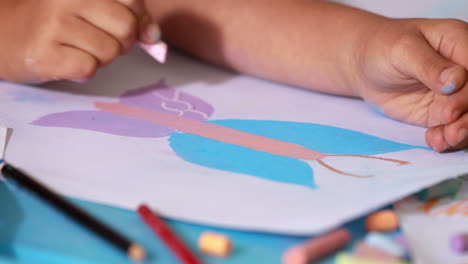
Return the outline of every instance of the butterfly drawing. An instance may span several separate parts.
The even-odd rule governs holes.
[[[306,186],[315,189],[314,173],[310,163],[313,161],[330,170],[341,175],[362,178],[372,177],[372,175],[357,175],[334,167],[324,160],[328,157],[349,157],[374,159],[399,165],[409,164],[405,161],[380,157],[374,155],[424,147],[403,144],[355,131],[331,126],[309,123],[262,120],[244,120],[240,119],[208,120],[215,110],[211,105],[200,98],[167,86],[163,80],[156,84],[126,92],[119,97],[118,102],[94,102],[95,110],[81,110],[53,113],[33,121],[33,125],[42,126],[81,129],[128,137],[153,138],[167,137],[170,145],[177,155],[186,161],[206,167],[249,175],[273,181]]]

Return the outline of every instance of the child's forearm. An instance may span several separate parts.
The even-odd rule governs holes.
[[[358,59],[357,50],[365,48],[359,46],[363,38],[372,34],[377,25],[383,22],[385,18],[357,9],[323,1],[299,0],[257,0],[243,1],[221,0],[214,1],[206,0],[191,1],[181,0],[162,1],[156,0],[146,0],[150,12],[158,19],[163,29],[163,37],[173,45],[203,59],[247,73],[273,80],[329,93],[352,96],[359,96],[352,84],[353,68]]]

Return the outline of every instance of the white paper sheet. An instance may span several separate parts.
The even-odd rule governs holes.
[[[5,150],[7,142],[8,130],[8,128],[0,125],[0,159],[3,160],[4,158]]]
[[[468,262],[468,255],[464,254],[458,254],[451,249],[450,242],[453,236],[462,233],[468,233],[468,181],[465,180],[464,184],[455,199],[447,198],[438,199],[436,203],[433,201],[423,203],[413,198],[408,198],[403,201],[398,203],[397,208],[405,235],[411,247],[412,251],[413,260],[415,264],[434,264],[447,263],[460,264]]]
[[[0,160],[2,160],[2,164],[4,158],[6,145],[7,143],[8,132],[8,128],[0,125]],[[3,176],[0,173],[0,180],[5,180]]]
[[[0,82],[0,122],[14,129],[5,158],[16,166],[20,167],[64,194],[75,197],[133,209],[141,202],[146,202],[165,215],[179,219],[234,228],[286,233],[307,234],[320,233],[425,187],[468,171],[467,154],[462,152],[439,154],[424,147],[424,129],[388,119],[375,112],[360,100],[331,96],[290,87],[227,72],[190,59],[173,52],[164,66],[154,62],[139,49],[100,72],[96,78],[84,85],[62,82],[49,85],[42,89]],[[190,133],[179,133],[159,127],[144,129],[144,125],[155,125],[138,119],[133,123],[121,115],[112,120],[98,111],[95,102],[116,103],[126,106],[136,103],[139,109],[146,110],[159,104],[161,99],[166,103],[158,112],[181,114],[180,109],[185,109],[181,130],[196,127],[206,118],[221,125],[237,125],[253,134],[260,133],[281,137],[280,141],[312,146],[309,150],[368,155],[381,158],[404,160],[410,164],[401,165],[388,161],[358,157],[326,157],[321,160],[336,169],[363,176],[375,175],[371,178],[357,178],[334,172],[319,164],[317,160],[305,162],[298,158],[286,158],[280,155],[267,154],[244,147],[228,145],[211,140],[202,144],[199,137],[191,137]],[[138,90],[143,99],[132,93],[120,98],[125,92],[156,83],[161,83],[152,90]],[[121,135],[95,131],[97,126],[108,126]],[[175,96],[174,91],[178,91],[179,97],[193,104],[163,100]],[[218,127],[199,128],[201,133],[214,132]],[[213,165],[227,168],[232,170],[213,169]],[[188,117],[195,123],[186,127]],[[159,133],[168,132],[168,136],[157,137]],[[215,137],[223,133],[212,133],[208,137]]]

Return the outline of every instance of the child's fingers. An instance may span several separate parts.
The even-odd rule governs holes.
[[[27,62],[26,69],[29,77],[26,81],[32,81],[43,82],[61,80],[83,80],[91,78],[94,74],[98,66],[98,62],[95,57],[86,52],[79,49],[62,44],[54,44],[54,46],[50,47],[53,52],[48,52],[48,50],[43,51],[44,54],[29,58]]]
[[[429,146],[435,150],[440,152],[448,150],[460,149],[468,147],[468,113],[466,113],[454,122],[449,125],[440,125],[429,128],[426,133],[426,142]]]
[[[439,152],[446,150],[450,147],[446,141],[444,135],[444,125],[440,125],[432,127],[431,127],[427,129],[426,133],[426,137],[425,137],[427,145],[435,150]]]
[[[119,55],[120,55],[121,50],[119,42],[111,36],[88,22],[76,17],[77,18],[71,18],[71,21],[67,28],[69,30],[62,32],[59,41],[64,44],[83,50],[96,58],[101,66],[109,63]]]
[[[139,22],[138,23],[138,39],[146,44],[154,44],[160,40],[161,34],[160,28],[157,23],[154,22],[147,11],[142,0],[116,0],[125,5],[131,9],[137,18]]]
[[[67,80],[82,81],[87,80],[93,77],[99,65],[99,64],[95,57],[90,54],[89,53],[79,49],[65,45],[60,45],[57,51],[56,59],[61,60],[55,64],[55,68],[54,79],[59,80]],[[60,67],[56,67],[56,65],[60,65]]]
[[[144,4],[142,1],[143,0],[115,0],[118,2],[129,8],[135,15],[138,19],[139,18],[145,15],[145,11]]]
[[[152,21],[151,17],[149,15],[145,15],[145,16],[141,18],[139,28],[139,40],[144,43],[147,44],[153,44],[159,41],[161,37],[161,32],[160,27],[156,23]]]
[[[456,93],[451,95],[450,96],[443,110],[442,117],[445,124],[450,124],[454,122],[464,114],[468,112],[468,85],[467,85]]]
[[[453,63],[442,56],[432,48],[422,36],[414,34],[407,36],[396,45],[393,54],[393,59],[395,67],[401,72],[410,76],[420,81],[430,89],[439,94],[448,95],[457,91],[464,86],[466,79],[466,70],[461,66]]]
[[[116,1],[87,1],[93,4],[90,4],[78,12],[79,16],[104,31],[118,40],[121,45],[123,52],[130,50],[134,43],[137,36],[137,27],[138,23],[137,18],[129,8]]]
[[[458,149],[463,148],[468,146],[468,113],[466,113],[463,115],[458,119],[454,122],[446,126],[444,130],[444,137],[451,149]]]
[[[429,44],[443,56],[456,64],[468,69],[468,24],[461,20],[447,19],[430,19],[425,21],[420,26],[421,32],[427,40]]]

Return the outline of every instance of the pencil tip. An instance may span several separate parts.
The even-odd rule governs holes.
[[[146,254],[145,249],[141,246],[137,244],[134,243],[130,245],[130,246],[128,249],[128,255],[130,259],[136,262],[141,262],[145,260],[146,258]]]

